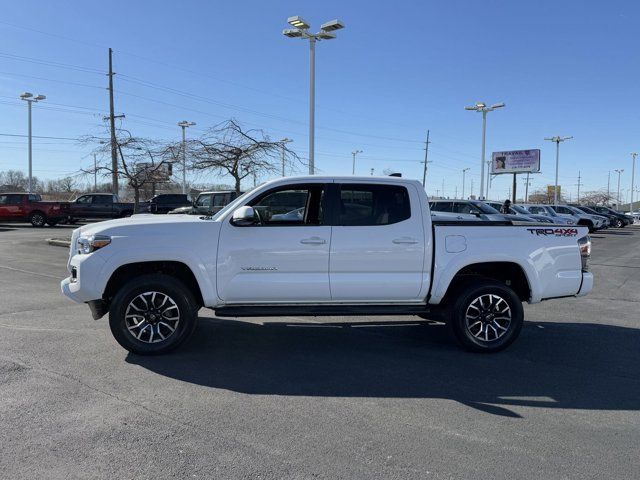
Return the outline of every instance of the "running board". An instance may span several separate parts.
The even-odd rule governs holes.
[[[236,306],[234,305],[215,308],[215,315],[221,317],[261,317],[284,316],[356,316],[360,315],[364,316],[383,315],[427,315],[432,309],[423,304],[421,305],[256,305]]]

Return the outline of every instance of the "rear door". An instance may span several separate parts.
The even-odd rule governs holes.
[[[332,300],[358,303],[375,302],[416,301],[420,300],[424,282],[425,238],[423,214],[418,190],[411,184],[344,183],[336,186],[332,201],[333,223],[330,258],[330,283]]]
[[[276,187],[263,193],[248,203],[257,213],[256,217],[259,222],[248,226],[235,225],[230,218],[223,220],[218,247],[217,274],[217,290],[219,298],[229,303],[308,303],[330,301],[329,276],[329,251],[331,239],[331,226],[327,225],[324,218],[325,204],[325,186],[322,181]]]
[[[91,216],[98,218],[111,218],[113,215],[113,204],[114,200],[112,195],[94,195],[90,208],[91,212]]]

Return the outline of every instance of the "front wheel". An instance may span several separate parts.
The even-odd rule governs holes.
[[[616,220],[615,224],[617,228],[623,228],[625,226],[623,221],[620,219],[616,219]]]
[[[168,275],[143,275],[128,282],[118,291],[111,303],[109,313],[109,322],[112,333],[119,344],[132,353],[143,355],[154,355],[168,352],[176,348],[191,336],[196,326],[198,306],[190,290],[181,282]]]
[[[489,279],[483,280],[479,279],[468,283],[462,287],[453,307],[449,325],[456,339],[465,349],[476,352],[497,352],[509,346],[518,336],[522,328],[524,314],[521,301],[512,289],[501,283]]]

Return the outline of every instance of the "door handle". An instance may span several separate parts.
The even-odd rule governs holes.
[[[304,239],[300,240],[300,243],[305,244],[326,244],[326,240],[318,237],[311,237]]]
[[[392,243],[397,244],[414,244],[418,243],[418,240],[408,237],[402,237],[400,238],[394,239],[393,238]]]

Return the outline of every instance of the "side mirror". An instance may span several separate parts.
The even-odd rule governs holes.
[[[232,220],[235,225],[240,226],[244,226],[253,225],[256,221],[256,217],[255,212],[253,208],[249,206],[240,207],[233,212]]]

